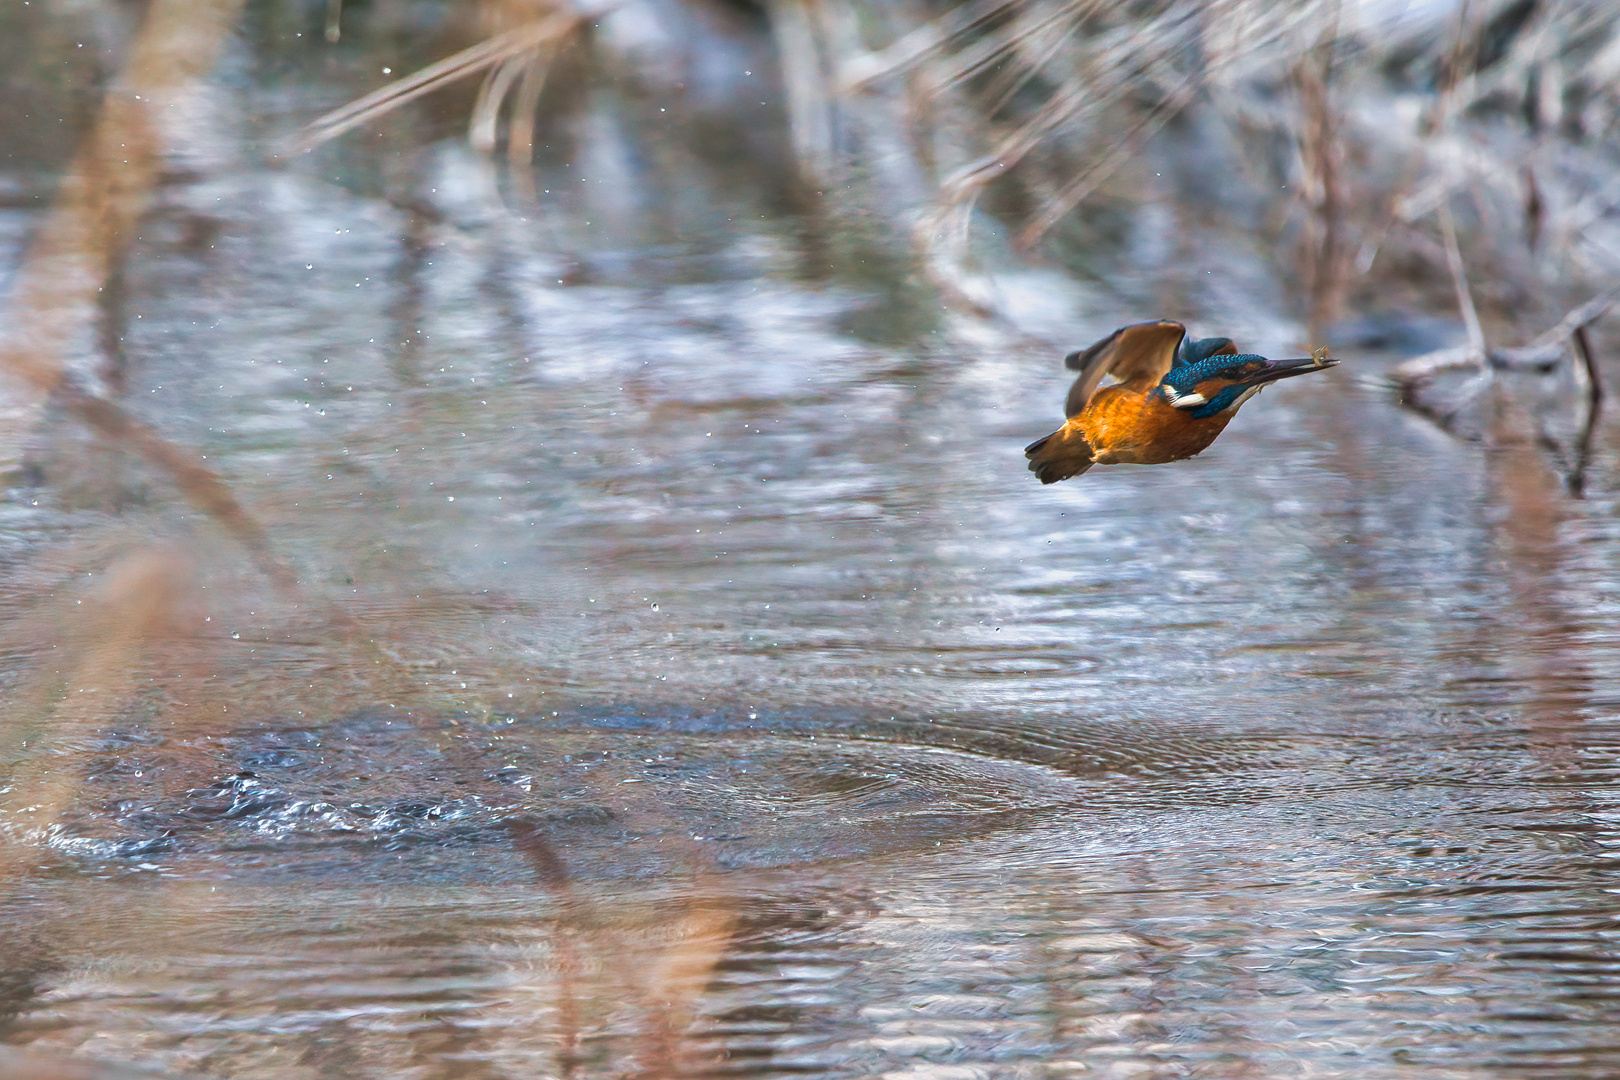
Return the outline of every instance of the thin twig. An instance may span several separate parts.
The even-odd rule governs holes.
[[[1033,245],[1062,219],[1066,214],[1092,194],[1103,182],[1128,160],[1140,152],[1142,142],[1169,122],[1195,95],[1200,84],[1196,78],[1188,77],[1170,95],[1137,121],[1106,155],[1083,172],[1045,203],[1039,216],[1019,233],[1019,242],[1026,247]]]
[[[1063,9],[1026,30],[1010,35],[1005,43],[1005,50],[1013,61],[989,81],[983,95],[986,113],[991,116],[1000,113],[1057,55],[1075,52],[1074,39],[1085,18],[1099,6],[1097,0],[1071,0]],[[1027,55],[1026,45],[1036,44],[1041,36],[1056,26],[1057,32],[1049,34],[1045,46],[1033,55]],[[1059,22],[1068,22],[1066,26],[1058,27]]]
[[[1574,498],[1583,498],[1586,472],[1592,455],[1592,446],[1600,418],[1605,394],[1584,322],[1576,326],[1571,335],[1577,356],[1583,364],[1587,378],[1588,404],[1576,442],[1575,454],[1567,481],[1568,490]]]
[[[116,403],[86,391],[72,377],[65,377],[57,386],[54,398],[85,424],[112,441],[114,445],[127,449],[164,471],[188,500],[207,513],[254,555],[260,570],[280,588],[291,590],[296,584],[296,576],[275,554],[268,535],[261,524],[239,503],[224,480],[200,461],[202,456],[163,437],[156,429],[133,417]]]
[[[837,89],[841,92],[852,92],[865,89],[885,77],[901,73],[915,66],[942,49],[953,38],[1016,5],[1023,0],[989,0],[956,10],[916,28],[881,50],[863,53],[843,63],[837,71]]]
[[[306,152],[411,100],[449,83],[561,39],[581,23],[583,16],[565,11],[492,37],[328,113],[307,125],[284,156]]]
[[[506,58],[495,65],[486,76],[473,105],[468,127],[468,142],[474,149],[486,153],[493,152],[497,144],[499,114],[513,84],[527,67],[526,57],[520,55]]]
[[[515,96],[509,123],[508,142],[508,159],[515,172],[532,164],[534,133],[539,102],[558,43],[556,38],[536,48],[529,58]]]
[[[1620,299],[1620,291],[1612,291],[1596,297],[1570,311],[1559,323],[1536,339],[1536,344],[1550,343],[1573,335],[1608,312]],[[1590,370],[1596,386],[1596,371],[1595,367]]]
[[[1441,201],[1437,209],[1447,261],[1455,286],[1460,313],[1465,325],[1470,347],[1483,363],[1485,355],[1485,339],[1461,255],[1448,199]]]

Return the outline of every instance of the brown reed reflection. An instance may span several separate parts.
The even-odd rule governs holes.
[[[179,1074],[138,1069],[112,1063],[97,1062],[21,1050],[0,1046],[0,1074],[11,1080],[206,1080],[197,1074]]]
[[[0,373],[9,378],[24,424],[40,424],[47,403],[61,409],[95,432],[111,448],[154,464],[185,497],[246,547],[270,581],[289,589],[293,577],[274,555],[264,528],[196,451],[176,444],[98,390],[94,349],[116,335],[91,335],[105,297],[121,292],[122,264],[164,165],[172,113],[210,72],[240,10],[240,0],[159,0],[148,9],[125,66],[106,96],[88,139],[60,184],[57,200],[16,275],[0,347]],[[124,719],[156,653],[175,632],[190,584],[190,559],[176,546],[137,547],[104,565],[96,587],[42,603],[7,635],[34,637],[39,655],[24,679],[0,735],[16,762],[2,803],[10,828],[0,847],[4,878],[24,873],[38,858],[28,850],[49,834],[79,788],[71,748]],[[18,427],[0,452],[15,457],[27,430]],[[116,386],[119,371],[101,371]]]
[[[240,0],[158,0],[147,11],[124,68],[108,93],[85,145],[62,180],[57,200],[16,275],[0,347],[0,372],[10,379],[26,419],[39,424],[47,403],[66,411],[117,451],[145,459],[169,479],[183,496],[246,547],[263,573],[282,590],[292,589],[294,577],[273,552],[266,530],[195,450],[183,448],[97,390],[91,355],[98,341],[91,332],[104,291],[118,292],[122,265],[164,166],[173,114],[208,74],[240,11]],[[0,850],[6,877],[22,872],[35,859],[26,849],[47,836],[78,790],[72,754],[61,752],[124,720],[155,655],[176,632],[178,611],[190,591],[192,563],[177,547],[139,547],[108,562],[97,588],[42,603],[12,634],[32,635],[49,646],[30,669],[1,735],[17,760],[3,804],[12,828]],[[24,433],[18,430],[4,453],[15,456]]]
[[[263,528],[195,451],[179,447],[95,389],[85,361],[101,295],[115,278],[156,185],[168,147],[166,127],[174,110],[208,73],[240,10],[241,0],[158,0],[148,11],[125,68],[106,97],[91,134],[61,184],[55,206],[19,270],[8,306],[7,331],[0,343],[0,371],[31,394],[34,420],[48,399],[63,408],[117,448],[147,460],[168,475],[184,497],[214,518],[225,530],[249,548],[268,577],[286,587],[293,578],[274,556]]]
[[[1481,643],[1480,654],[1501,656],[1511,674],[1528,688],[1528,721],[1548,731],[1550,741],[1538,750],[1554,775],[1580,772],[1584,739],[1579,729],[1598,687],[1583,640],[1596,629],[1567,583],[1569,573],[1578,570],[1579,547],[1571,543],[1569,528],[1577,523],[1548,466],[1534,420],[1521,402],[1505,394],[1495,395],[1489,466],[1493,504],[1502,512],[1496,538],[1505,573],[1506,592],[1512,614],[1501,626],[1511,631],[1503,638]]]
[[[0,881],[22,874],[39,859],[32,847],[46,838],[80,787],[74,755],[59,748],[81,745],[125,718],[138,686],[146,681],[152,653],[176,629],[177,613],[188,593],[189,567],[184,557],[174,550],[152,550],[124,556],[102,575],[102,583],[87,596],[70,594],[37,616],[34,625],[42,636],[40,656],[13,701],[7,724],[0,734],[7,757],[16,762],[0,805],[10,829],[0,844]]]
[[[695,843],[683,844],[685,856],[698,864],[698,873],[676,893],[662,900],[645,899],[620,891],[610,896],[573,888],[564,854],[553,846],[542,823],[518,821],[511,826],[512,841],[532,867],[536,880],[557,898],[562,916],[556,924],[555,957],[549,979],[554,987],[558,1070],[563,1077],[572,1077],[587,1063],[583,1045],[602,1023],[621,1013],[625,1001],[632,1003],[631,1038],[614,1072],[648,1080],[693,1075],[716,1063],[717,1047],[704,1047],[700,1003],[718,965],[730,950],[735,911],[719,889],[705,889],[704,854]]]

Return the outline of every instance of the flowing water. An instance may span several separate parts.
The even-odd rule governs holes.
[[[713,227],[661,244],[610,189],[553,218],[507,210],[472,157],[448,144],[415,165],[431,214],[355,194],[312,165],[277,169],[226,154],[170,188],[130,257],[124,302],[127,404],[225,475],[300,582],[280,591],[159,476],[60,427],[3,505],[5,676],[16,724],[95,688],[111,630],[76,612],[140,591],[128,581],[176,582],[113,711],[35,738],[29,762],[79,785],[26,868],[0,894],[0,1043],[184,1073],[263,1079],[656,1075],[1231,1077],[1606,1077],[1620,1072],[1620,556],[1614,427],[1605,428],[1584,501],[1567,498],[1538,448],[1455,441],[1399,407],[1381,379],[1393,357],[1341,346],[1339,369],[1270,388],[1201,459],[1162,468],[1109,468],[1045,489],[1026,473],[1020,448],[1059,420],[1065,352],[1151,311],[1032,269],[998,277],[1011,324],[902,309],[904,294],[806,271],[794,223],[717,192],[686,194]],[[1245,324],[1196,325],[1273,356],[1298,348],[1294,330],[1259,288],[1223,301]],[[565,260],[557,233],[595,213],[617,226]],[[3,225],[14,253],[36,219],[15,210]]]

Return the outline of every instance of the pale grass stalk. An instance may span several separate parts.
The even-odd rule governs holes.
[[[1056,11],[1026,28],[1021,28],[1006,39],[1004,51],[1010,54],[1010,62],[985,90],[986,112],[993,115],[1007,106],[1020,89],[1025,88],[1034,77],[1061,53],[1075,51],[1075,35],[1081,20],[1099,8],[1099,0],[1070,0]]]
[[[771,27],[777,43],[782,83],[795,159],[806,178],[823,182],[830,177],[835,166],[833,117],[834,83],[826,71],[821,39],[820,4],[815,0],[777,0],[772,9]]]
[[[1314,49],[1296,64],[1296,80],[1302,104],[1302,118],[1296,129],[1296,143],[1314,230],[1307,269],[1308,323],[1310,338],[1318,338],[1327,324],[1338,318],[1344,303],[1345,275],[1345,213],[1342,169],[1343,150],[1339,132],[1342,119],[1332,99],[1333,41],[1337,11],[1332,24]]]
[[[1079,205],[1140,149],[1141,143],[1164,126],[1197,92],[1200,83],[1190,78],[1184,80],[1166,99],[1138,121],[1104,156],[1082,172],[1044,203],[1039,214],[1020,233],[1019,242],[1027,247],[1032,246],[1072,210]]]
[[[840,91],[849,92],[860,90],[883,78],[905,72],[941,51],[952,38],[1009,9],[1019,6],[1025,0],[990,0],[963,7],[919,26],[884,48],[873,52],[864,52],[846,61],[840,66],[837,80]]]
[[[1485,353],[1485,338],[1459,247],[1449,201],[1445,200],[1440,203],[1437,211],[1448,265],[1456,292],[1459,311],[1467,332],[1469,349],[1483,361]]]
[[[534,49],[530,55],[515,93],[508,130],[508,160],[513,177],[527,201],[534,203],[538,200],[532,171],[528,168],[533,162],[533,142],[539,102],[551,63],[561,39],[554,39]]]
[[[570,12],[559,12],[539,20],[496,35],[362,97],[311,122],[287,151],[288,155],[307,152],[354,128],[374,120],[408,102],[450,83],[548,46],[554,46],[581,24],[583,16]]]
[[[523,75],[528,66],[528,57],[520,55],[505,58],[493,67],[486,76],[475,100],[468,128],[468,142],[474,149],[486,154],[493,153],[497,145],[500,111],[517,79]]]

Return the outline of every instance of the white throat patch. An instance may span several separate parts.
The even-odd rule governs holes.
[[[1178,392],[1172,387],[1168,385],[1162,385],[1161,389],[1171,406],[1178,409],[1189,410],[1205,404],[1208,400],[1203,395],[1196,392],[1191,392],[1183,394]]]
[[[1161,385],[1160,389],[1172,407],[1183,410],[1195,409],[1207,403],[1208,399],[1198,392],[1179,393],[1170,385]],[[1234,413],[1241,405],[1263,389],[1265,384],[1253,386],[1245,390],[1229,405],[1220,411],[1224,413]]]
[[[1264,384],[1250,387],[1237,397],[1231,405],[1223,411],[1228,412],[1234,412],[1245,402],[1252,397],[1260,392],[1264,388]]]

